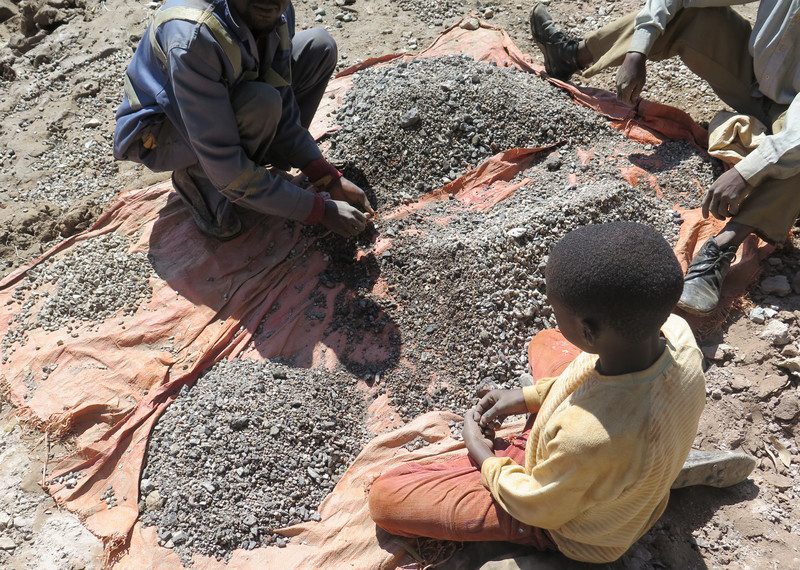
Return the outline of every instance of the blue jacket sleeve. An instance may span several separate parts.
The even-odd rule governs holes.
[[[185,126],[190,142],[204,171],[214,185],[233,202],[264,213],[301,221],[307,219],[314,207],[315,195],[294,185],[282,177],[274,176],[263,167],[250,160],[241,144],[236,119],[227,86],[223,81],[224,70],[213,43],[202,41],[202,36],[196,36],[189,49],[174,47],[168,51],[168,71],[175,98],[175,105]]]
[[[279,90],[283,101],[282,114],[273,142],[271,153],[295,168],[302,168],[322,156],[317,143],[306,128],[301,125],[299,107],[291,87],[284,87]]]

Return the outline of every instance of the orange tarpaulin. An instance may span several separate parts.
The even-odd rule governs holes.
[[[129,237],[132,251],[147,252],[153,266],[152,297],[130,316],[114,316],[95,326],[79,326],[70,333],[33,330],[24,346],[17,346],[0,370],[0,381],[25,419],[57,435],[69,431],[77,435],[78,451],[58,463],[55,475],[79,470],[81,478],[72,490],[55,483],[48,488],[60,504],[79,514],[91,531],[104,539],[109,556],[130,568],[180,566],[174,552],[158,547],[154,529],[138,525],[138,483],[148,436],[157,418],[184,385],[193,383],[202,371],[221,359],[239,356],[251,358],[281,357],[305,367],[353,363],[379,366],[386,358],[391,326],[384,335],[353,342],[328,327],[337,297],[345,286],[321,287],[319,278],[329,261],[315,245],[318,238],[298,225],[252,213],[246,217],[246,232],[233,241],[222,243],[201,236],[168,182],[123,194],[89,230],[62,243],[0,281],[0,336],[7,334],[18,305],[10,300],[29,269],[103,233],[114,232]],[[285,530],[296,538],[285,549],[269,548],[235,552],[231,562],[243,566],[366,568],[393,567],[405,556],[397,540],[378,534],[367,518],[364,498],[367,485],[382,470],[395,462],[461,448],[449,435],[447,420],[455,417],[445,412],[428,414],[395,432],[374,438],[320,508],[323,520]],[[643,101],[637,111],[625,108],[609,94],[552,81],[569,92],[577,102],[609,117],[629,138],[650,143],[676,137],[703,145],[707,135],[684,112]],[[412,204],[380,215],[402,217],[426,201],[452,196],[473,208],[489,209],[529,181],[513,181],[543,149],[512,149],[499,154],[457,180]],[[484,24],[475,32],[453,27],[417,58],[462,52],[480,60],[539,73],[502,30]],[[311,131],[318,137],[335,129],[333,112],[349,88],[353,71],[400,57],[387,55],[342,72],[331,84]],[[739,297],[752,280],[769,249],[754,238],[746,243],[728,282],[727,297]],[[693,211],[685,212],[677,253],[684,265],[716,226]],[[406,452],[399,444],[419,436],[439,442],[417,453]],[[385,398],[373,404],[371,426],[387,427]],[[312,294],[326,296],[325,314],[309,316]],[[111,486],[119,504],[110,510],[100,497]],[[53,363],[58,365],[45,381],[30,373]],[[218,561],[196,558],[197,567],[219,567]]]

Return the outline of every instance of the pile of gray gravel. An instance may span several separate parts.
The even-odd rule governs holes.
[[[550,248],[567,232],[583,225],[621,220],[638,221],[655,227],[670,240],[675,241],[677,219],[667,205],[623,183],[606,182],[572,188],[537,186],[522,187],[512,198],[486,213],[462,210],[452,201],[435,203],[411,217],[387,223],[380,233],[394,238],[391,248],[381,257],[381,276],[388,284],[390,293],[402,310],[385,307],[402,331],[403,357],[413,364],[384,373],[384,385],[401,414],[407,419],[433,409],[465,410],[472,404],[477,387],[488,380],[506,388],[519,387],[519,378],[528,371],[527,344],[537,331],[556,326],[545,292],[544,270]]]
[[[276,529],[304,521],[319,520],[318,506],[356,456],[366,439],[364,399],[351,375],[316,370],[294,369],[273,363],[235,360],[220,362],[204,374],[191,389],[184,387],[156,424],[150,439],[140,487],[141,520],[147,525],[157,525],[160,544],[175,549],[187,563],[194,552],[225,559],[234,549],[271,545],[284,546],[288,540],[275,534]]]
[[[406,62],[364,70],[355,76],[354,84],[337,114],[337,121],[341,128],[331,139],[331,158],[344,167],[348,175],[365,184],[374,192],[378,206],[394,205],[409,200],[449,182],[497,152],[516,147],[527,147],[562,142],[587,145],[603,134],[622,137],[607,126],[607,121],[595,113],[572,102],[568,95],[534,74],[475,61],[469,57],[457,55]]]
[[[65,256],[52,259],[30,269],[11,297],[20,305],[2,343],[3,357],[7,358],[7,351],[16,342],[24,344],[27,331],[39,328],[49,331],[64,329],[69,334],[76,327],[85,323],[98,323],[116,314],[131,315],[153,294],[149,280],[154,272],[146,254],[141,252],[129,252],[130,244],[125,236],[110,232],[81,242]]]
[[[397,0],[396,7],[403,11],[412,13],[418,20],[424,23],[435,26],[440,26],[464,14],[466,9],[464,0],[437,0],[433,2],[424,0]]]

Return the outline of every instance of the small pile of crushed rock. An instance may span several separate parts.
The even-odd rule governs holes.
[[[353,85],[336,116],[341,128],[331,138],[331,158],[342,166],[349,176],[372,189],[379,207],[402,203],[450,182],[495,153],[516,147],[542,146],[555,143],[590,144],[602,133],[622,137],[609,128],[606,120],[595,113],[572,102],[568,95],[534,74],[476,61],[466,56],[455,55],[438,58],[430,58],[364,70],[355,76]]]
[[[64,330],[70,334],[76,326],[86,323],[98,323],[116,314],[131,315],[152,295],[150,280],[154,272],[146,254],[141,252],[130,252],[130,243],[125,236],[109,233],[80,242],[68,255],[47,261],[30,269],[12,296],[19,305],[6,337],[2,340],[3,360],[7,358],[9,349],[15,342],[25,343],[27,331],[39,328],[49,331]]]
[[[292,369],[275,363],[235,360],[220,362],[204,374],[191,389],[184,387],[156,424],[150,439],[140,490],[142,520],[145,525],[157,525],[160,544],[175,549],[187,563],[194,552],[223,559],[235,549],[270,545],[285,546],[288,539],[278,536],[274,530],[304,521],[319,520],[318,506],[356,456],[366,440],[364,399],[350,375],[314,370]]]

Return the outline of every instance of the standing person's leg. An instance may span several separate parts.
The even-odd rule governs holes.
[[[531,545],[540,550],[555,549],[555,545],[545,531],[522,523],[513,518],[496,503],[491,494],[482,484],[480,471],[467,455],[456,459],[437,463],[408,463],[385,473],[373,483],[369,496],[371,516],[378,526],[393,534],[408,537],[422,537],[458,541],[504,541]],[[535,360],[531,367],[534,381],[558,375],[581,351],[568,343],[558,331],[547,330],[537,334],[531,342],[529,353]],[[509,457],[519,464],[524,464],[527,441],[534,417],[532,414],[522,434],[503,441],[496,450],[496,456]]]
[[[306,128],[310,126],[328,83],[335,69],[338,57],[338,50],[334,39],[326,30],[318,28],[298,32],[294,37],[292,43],[292,88],[300,109],[302,125]]]

